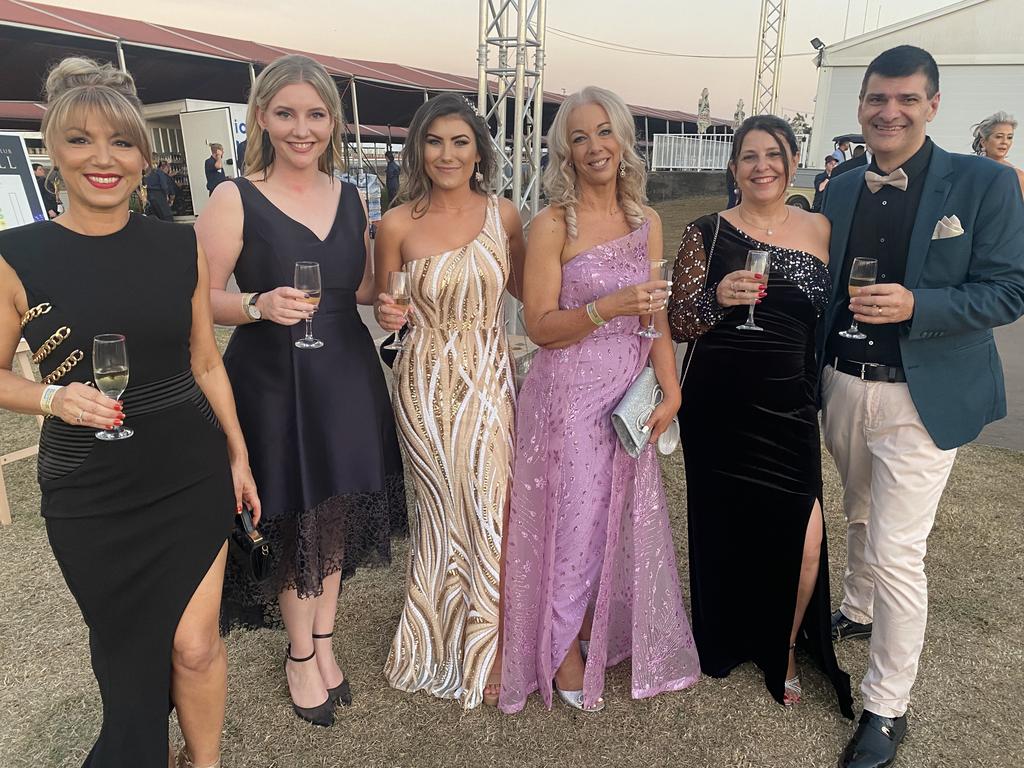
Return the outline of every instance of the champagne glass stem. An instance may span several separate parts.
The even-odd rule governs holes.
[[[851,319],[851,326],[848,332],[852,334],[856,334],[859,333],[859,327],[858,323],[855,319]]]
[[[305,321],[306,327],[306,334],[305,336],[307,340],[312,340],[313,337],[312,332],[312,317],[307,317]]]
[[[748,307],[748,314],[747,325],[755,325],[754,320],[755,308],[753,304]]]

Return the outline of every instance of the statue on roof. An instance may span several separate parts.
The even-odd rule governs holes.
[[[738,129],[746,117],[744,109],[744,101],[742,98],[738,100],[736,110],[734,114],[734,121],[733,125],[734,129]]]
[[[698,105],[697,122],[698,132],[701,134],[706,133],[711,124],[709,91],[706,87],[702,90]]]

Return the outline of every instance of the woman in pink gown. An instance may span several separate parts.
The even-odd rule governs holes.
[[[605,668],[632,656],[632,696],[637,699],[687,687],[699,678],[699,664],[681,595],[666,504],[653,442],[674,417],[680,398],[665,312],[667,282],[650,280],[651,260],[662,258],[661,223],[654,211],[644,206],[644,165],[635,153],[632,120],[620,98],[599,88],[586,88],[563,103],[548,135],[550,159],[544,182],[552,205],[537,215],[530,228],[524,297],[526,321],[531,338],[542,347],[535,356],[517,405],[517,446],[506,554],[504,652],[500,706],[507,714],[520,710],[531,692],[537,689],[550,709],[553,687],[568,705],[586,711],[601,710]],[[636,460],[626,454],[612,427],[610,415],[650,358],[666,397],[647,421],[651,441]],[[652,341],[635,333],[652,316],[663,337]]]

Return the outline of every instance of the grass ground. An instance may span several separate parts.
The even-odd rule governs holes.
[[[392,566],[363,572],[345,584],[337,625],[338,654],[352,682],[355,701],[331,730],[302,725],[291,713],[281,667],[285,639],[281,631],[233,632],[227,639],[230,660],[228,713],[224,733],[224,768],[373,768],[449,766],[633,768],[802,768],[831,766],[853,727],[838,714],[826,682],[810,669],[804,669],[805,703],[789,712],[770,700],[755,669],[744,665],[725,680],[705,679],[687,691],[640,702],[629,700],[628,663],[609,671],[604,714],[583,715],[558,705],[548,713],[534,695],[523,712],[510,718],[486,708],[464,713],[454,704],[388,689],[380,672],[403,598],[405,543],[399,541]],[[929,629],[911,711],[911,731],[896,765],[900,768],[997,768],[1016,766],[1024,735],[1021,694],[1024,677],[1024,548],[1019,540],[1024,514],[1024,454],[972,444],[962,450],[939,510],[928,556],[930,607]],[[39,509],[32,459],[3,468],[16,521],[0,534],[0,768],[80,766],[100,723],[99,698],[89,665],[86,629],[49,550]],[[834,468],[825,455],[825,501],[834,599],[844,563],[840,491]],[[686,574],[685,487],[679,453],[662,460],[681,573]],[[665,224],[667,254],[673,255],[684,223],[718,205],[715,199],[659,204]],[[0,413],[0,453],[34,441],[34,420]],[[858,682],[865,669],[867,645],[849,640],[838,647],[839,662]]]

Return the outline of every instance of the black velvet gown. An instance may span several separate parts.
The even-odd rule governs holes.
[[[253,584],[229,561],[225,587],[222,626],[277,626],[281,622],[275,596],[283,589],[296,589],[301,598],[320,595],[323,578],[339,571],[346,577],[359,565],[389,561],[391,535],[408,530],[402,463],[392,409],[376,348],[358,313],[355,294],[363,276],[366,255],[364,243],[365,217],[356,187],[343,182],[335,220],[324,241],[272,204],[255,185],[243,178],[236,180],[244,211],[243,246],[234,274],[241,292],[260,292],[293,285],[296,261],[316,261],[321,266],[322,300],[313,320],[313,333],[325,346],[314,350],[296,348],[293,343],[305,334],[305,322],[286,327],[266,320],[237,327],[224,355],[262,506],[261,532],[271,543],[275,558],[272,578],[262,585]]]
[[[763,670],[768,691],[782,703],[806,528],[816,500],[822,499],[820,443],[816,403],[817,379],[813,339],[818,316],[828,301],[830,280],[826,265],[813,255],[756,241],[722,218],[709,266],[707,254],[715,237],[716,214],[695,220],[685,231],[676,264],[670,320],[676,341],[691,340],[685,361],[680,418],[686,475],[693,631],[704,673],[721,678],[742,662],[753,661]],[[838,667],[831,640],[827,548],[823,537],[818,578],[796,642],[831,680],[843,715],[853,717],[849,676]],[[726,274],[743,268],[750,249],[768,250],[772,255],[766,297],[756,308],[755,320],[764,332],[737,330],[748,314],[747,306],[723,309],[715,301],[715,288]]]
[[[30,308],[22,330],[37,356],[46,353],[38,367],[47,384],[92,381],[92,340],[99,333],[125,334],[131,375],[123,400],[126,425],[134,430],[133,437],[113,443],[95,439],[95,430],[47,417],[41,431],[38,464],[43,514],[54,555],[89,628],[92,664],[103,702],[103,728],[84,765],[93,768],[165,768],[167,764],[172,640],[181,615],[223,544],[233,524],[235,503],[225,437],[190,371],[191,302],[197,281],[197,249],[193,228],[132,214],[125,228],[108,236],[83,236],[49,221],[0,232],[0,252],[23,284]]]

